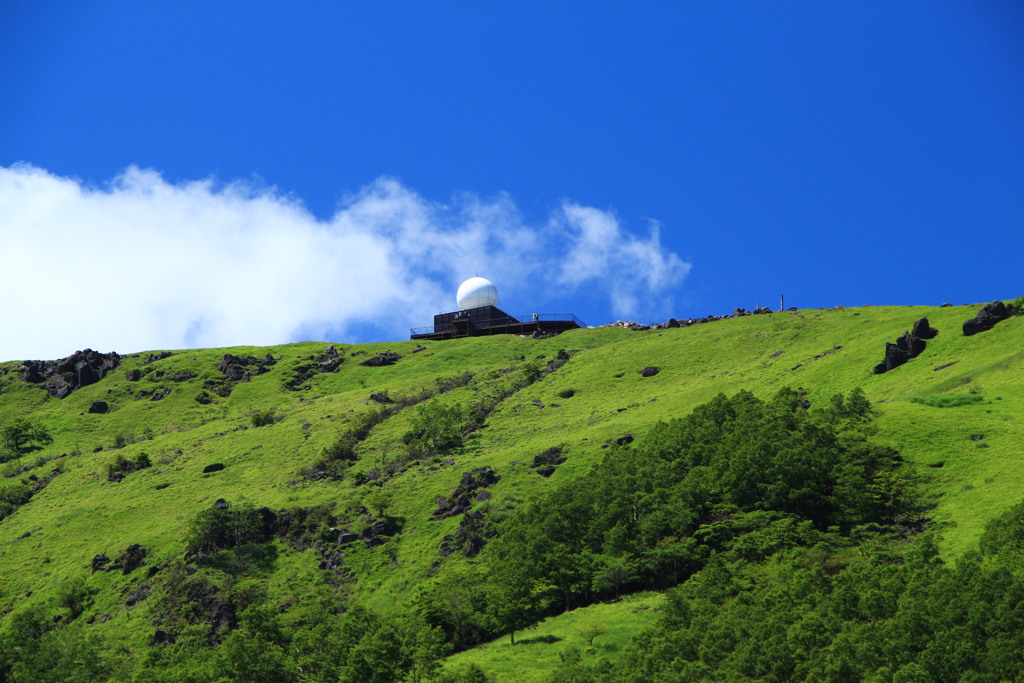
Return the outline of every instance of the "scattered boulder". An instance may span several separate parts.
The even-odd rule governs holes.
[[[391,351],[386,351],[376,355],[367,360],[360,363],[361,366],[374,367],[390,366],[396,364],[403,356]]]
[[[468,511],[473,504],[472,495],[479,489],[486,488],[498,482],[501,477],[495,473],[491,467],[487,466],[463,473],[460,485],[453,489],[448,497],[439,497],[436,502],[437,508],[433,514],[435,520],[445,519]]]
[[[137,368],[133,368],[126,373],[126,380],[132,382],[140,380],[142,375],[141,371]]]
[[[558,394],[559,398],[566,399],[573,397],[575,395],[575,391],[572,389],[566,389]]]
[[[335,550],[333,551],[327,551],[322,554],[323,559],[318,565],[319,569],[336,573],[340,573],[344,566],[344,554],[342,550]]]
[[[386,393],[382,392],[372,392],[369,398],[373,401],[378,403],[385,404],[393,403],[393,401]]]
[[[547,466],[545,467],[541,467],[536,470],[539,475],[546,478],[551,476],[555,472],[556,468],[553,466]]]
[[[158,629],[154,632],[153,639],[153,643],[157,645],[166,645],[171,643],[171,640],[168,634],[164,630]]]
[[[172,376],[170,379],[175,382],[182,382],[190,380],[194,378],[195,374],[188,372],[178,373]]]
[[[110,562],[110,558],[104,554],[98,554],[92,559],[91,566],[92,572],[94,573],[98,571],[107,571],[108,569],[107,564]]]
[[[215,501],[212,507],[215,509],[229,509],[229,504],[224,498],[220,498]]]
[[[643,368],[640,372],[641,376],[645,378],[655,376],[660,372],[660,368],[653,366],[649,366]]]
[[[144,565],[147,551],[138,544],[132,544],[110,565],[109,571],[120,569],[124,575],[127,575],[136,569]]]
[[[633,434],[627,434],[613,441],[615,444],[621,446],[627,445],[633,442],[634,438]]]
[[[963,325],[963,332],[964,336],[971,336],[978,333],[992,329],[996,324],[1010,317],[1013,313],[1012,308],[1007,306],[1001,301],[997,300],[982,307],[973,319],[966,321]]]
[[[101,400],[97,400],[92,402],[89,409],[88,408],[88,413],[93,414],[105,414],[109,413],[109,406],[106,402]]]
[[[225,465],[221,463],[214,463],[209,465],[208,465],[203,469],[203,473],[210,473],[220,471],[224,469]]]
[[[305,383],[317,374],[337,372],[340,366],[345,360],[344,356],[332,343],[322,353],[316,356],[307,356],[304,361],[293,369],[291,378],[285,382],[285,387],[291,390],[297,390],[309,387]]]

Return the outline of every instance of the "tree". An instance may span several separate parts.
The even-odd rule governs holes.
[[[392,502],[392,497],[390,493],[383,490],[378,489],[367,496],[364,502],[367,508],[373,511],[378,518],[385,518],[387,511],[391,508]]]
[[[41,425],[23,418],[19,418],[0,429],[0,441],[11,457],[18,457],[23,454],[52,441],[52,437]]]

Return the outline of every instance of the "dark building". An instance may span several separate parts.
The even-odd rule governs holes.
[[[513,334],[528,335],[536,333],[559,333],[567,330],[585,327],[584,323],[571,314],[534,314],[517,318],[507,314],[495,306],[487,305],[453,312],[441,313],[434,316],[434,325],[430,327],[411,329],[411,340],[437,340],[498,334]]]

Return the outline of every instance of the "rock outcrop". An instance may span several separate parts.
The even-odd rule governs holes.
[[[454,516],[465,512],[470,509],[473,503],[473,494],[477,491],[498,482],[501,477],[495,473],[491,467],[482,467],[464,473],[459,486],[453,489],[449,497],[439,497],[436,502],[437,508],[432,516],[436,520]]]
[[[1012,316],[1013,312],[1012,308],[997,300],[982,307],[974,318],[963,323],[963,332],[964,336],[971,336],[980,332],[991,330],[998,323]]]
[[[90,349],[85,349],[65,358],[53,361],[24,361],[18,369],[20,377],[25,382],[39,384],[52,396],[63,399],[79,388],[96,383],[120,365],[121,357],[116,353],[101,354]]]
[[[392,351],[385,351],[385,352],[378,354],[359,364],[360,366],[375,367],[395,365],[402,356]]]
[[[221,360],[218,365],[218,369],[223,375],[226,380],[240,382],[248,382],[255,375],[259,375],[269,372],[271,366],[276,365],[276,361],[268,352],[262,360],[252,356],[234,356],[228,352]]]
[[[874,374],[882,374],[895,368],[918,356],[926,347],[926,339],[934,338],[938,333],[937,329],[930,327],[927,318],[922,318],[915,322],[911,331],[906,332],[897,339],[896,343],[886,343],[885,357],[883,361],[874,367]]]

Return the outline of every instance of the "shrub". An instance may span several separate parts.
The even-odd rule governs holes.
[[[275,409],[271,408],[254,412],[251,416],[251,421],[254,428],[265,426],[273,424],[281,419],[276,414]]]
[[[146,452],[141,452],[133,459],[128,458],[121,454],[117,455],[114,461],[107,466],[107,477],[109,481],[115,482],[119,482],[127,475],[137,471],[151,467],[151,460],[149,456]]]

